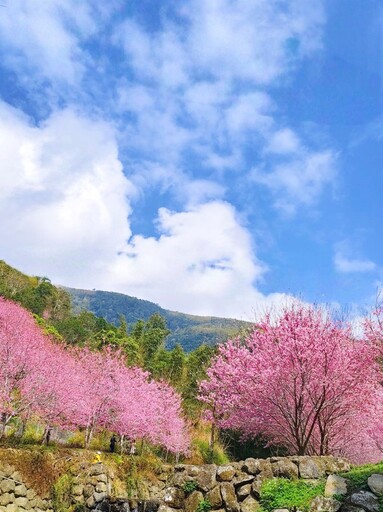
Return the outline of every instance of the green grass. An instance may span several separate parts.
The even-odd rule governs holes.
[[[313,484],[302,480],[291,480],[279,478],[265,481],[262,485],[260,495],[260,500],[263,510],[268,512],[280,508],[286,508],[290,509],[294,507],[302,511],[308,510],[311,502],[314,498],[324,494],[325,481],[322,481],[317,484]]]
[[[349,472],[345,473],[341,473],[338,475],[347,479],[348,490],[353,490],[367,485],[367,481],[369,477],[373,474],[383,474],[383,462],[380,462],[376,464],[367,464],[360,466],[352,468]]]

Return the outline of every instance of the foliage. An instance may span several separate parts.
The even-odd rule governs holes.
[[[323,481],[319,483],[315,484],[302,480],[290,480],[282,478],[276,478],[271,480],[267,480],[262,484],[260,494],[260,502],[263,509],[270,512],[275,509],[291,509],[304,511],[308,510],[311,502],[316,496],[323,495],[325,484]]]
[[[341,476],[347,479],[348,490],[351,491],[361,487],[367,484],[368,478],[373,474],[383,474],[383,462],[380,462],[376,464],[367,464],[359,466],[354,467],[346,473],[340,473],[340,477]]]
[[[225,464],[229,462],[229,460],[222,446],[216,444],[212,451],[208,441],[201,439],[195,439],[194,443],[202,457],[203,463],[210,464],[215,464],[220,465]]]
[[[197,489],[197,483],[193,480],[189,481],[186,481],[184,484],[182,488],[186,495],[188,495],[190,494]]]
[[[32,412],[46,424],[46,432],[52,425],[68,429],[72,427],[86,429],[85,444],[88,448],[94,432],[98,428],[106,428],[131,439],[145,438],[175,453],[186,453],[189,442],[188,430],[182,415],[180,396],[166,383],[151,380],[149,374],[140,368],[126,366],[123,353],[108,346],[98,351],[77,347],[71,349],[59,343],[54,343],[39,327],[31,314],[18,305],[0,297],[0,392],[1,434],[12,419],[17,417],[24,422]]]
[[[55,483],[52,490],[52,499],[53,509],[57,512],[74,512],[75,509],[72,503],[72,497],[73,477],[68,474],[62,474]]]
[[[118,293],[98,291],[79,290],[67,288],[71,296],[75,311],[78,313],[84,310],[90,311],[97,316],[103,317],[115,326],[119,325],[121,315],[125,317],[129,330],[140,320],[145,322],[155,314],[159,314],[165,321],[170,332],[166,339],[167,348],[174,348],[178,342],[186,352],[190,352],[202,344],[213,345],[225,341],[228,337],[235,336],[242,329],[249,328],[251,324],[247,322],[224,318],[195,316],[166,310],[154,303]]]
[[[235,429],[250,437],[260,435],[274,445],[285,446],[290,453],[305,454],[345,454],[355,461],[373,459],[380,456],[369,430],[369,424],[382,420],[380,372],[375,360],[375,350],[371,343],[353,339],[350,330],[333,322],[329,314],[318,309],[296,305],[284,311],[277,322],[267,316],[245,340],[236,339],[220,347],[219,352],[208,372],[208,379],[201,386],[202,399],[211,406],[211,416],[220,427]]]
[[[199,502],[197,507],[196,512],[208,512],[210,511],[212,507],[210,501],[206,499],[204,499]]]

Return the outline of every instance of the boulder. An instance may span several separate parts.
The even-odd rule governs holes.
[[[251,496],[248,496],[240,505],[240,512],[255,512],[260,508],[260,504]]]
[[[331,497],[335,495],[345,495],[347,492],[347,483],[346,479],[337,475],[329,475],[326,481],[325,490],[325,497]]]
[[[251,484],[247,484],[238,488],[236,492],[237,496],[240,501],[244,500],[250,493],[251,491]]]
[[[220,484],[222,498],[225,505],[226,512],[240,512],[239,505],[236,498],[234,485],[228,482],[224,482]]]
[[[329,474],[349,471],[351,469],[351,465],[349,461],[345,459],[341,458],[336,458],[331,456],[327,456],[322,458],[325,464],[326,469],[326,473]]]
[[[318,479],[324,477],[326,473],[326,466],[324,462],[320,457],[316,458],[312,457],[299,457],[298,468],[299,466],[299,474],[300,478],[305,479]]]
[[[202,493],[198,491],[194,491],[187,497],[184,503],[184,507],[185,512],[195,512],[197,509],[199,504],[203,499],[203,495]]]
[[[216,465],[204,465],[200,470],[195,476],[195,480],[198,486],[198,488],[204,492],[206,492],[210,490],[217,484],[216,479]]]
[[[271,464],[269,459],[261,459],[247,458],[242,466],[242,470],[248,473],[253,475],[257,475],[262,472],[267,472],[272,478],[272,471]]]
[[[379,496],[383,496],[383,475],[379,474],[374,474],[369,477],[367,482],[369,487],[373,493]]]
[[[234,476],[236,471],[233,467],[234,466],[227,465],[225,466],[221,466],[217,467],[217,473],[216,471],[217,478],[218,480],[223,481],[230,481],[232,480]]]
[[[175,512],[175,509],[172,508],[167,505],[163,504],[162,503],[158,509],[158,512]]]
[[[15,498],[14,503],[19,507],[25,509],[30,509],[29,500],[25,497],[20,497],[22,496]]]
[[[15,486],[14,493],[16,497],[25,497],[27,493],[27,489],[25,485],[23,484]]]
[[[283,478],[294,479],[298,478],[298,469],[297,465],[290,460],[285,458],[272,463],[272,471],[274,476]]]
[[[15,482],[12,480],[4,480],[0,482],[0,491],[3,493],[9,493],[14,491],[15,487]]]
[[[233,481],[234,486],[237,487],[243,486],[243,485],[251,483],[254,481],[254,475],[248,474],[244,472],[238,472],[236,476]]]
[[[5,493],[0,495],[0,504],[1,506],[5,506],[12,502],[13,500],[13,495],[9,493]]]
[[[104,474],[107,472],[105,467],[104,464],[100,463],[96,463],[92,465],[89,472],[89,475],[92,476]]]
[[[177,509],[182,508],[185,497],[185,495],[184,491],[178,488],[174,487],[168,487],[165,491],[165,493],[163,499],[164,503],[168,506],[172,508],[176,508]]]
[[[361,490],[352,494],[350,497],[350,502],[351,504],[362,508],[368,512],[379,512],[379,501],[377,496],[370,492]]]
[[[341,506],[340,502],[333,498],[320,496],[317,496],[311,503],[310,507],[310,511],[315,512],[338,512]]]
[[[206,494],[206,498],[209,502],[211,505],[213,509],[218,508],[222,506],[222,500],[221,491],[219,486],[216,486]]]

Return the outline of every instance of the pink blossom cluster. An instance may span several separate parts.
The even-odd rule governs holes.
[[[218,354],[208,371],[208,378],[201,385],[201,398],[210,405],[211,417],[220,427],[238,430],[246,437],[260,436],[268,441],[269,445],[285,446],[291,454],[330,454],[347,456],[356,462],[380,460],[383,435],[382,376],[378,361],[376,345],[366,338],[361,340],[354,339],[349,328],[339,325],[320,309],[301,306],[294,306],[284,311],[277,322],[267,317],[255,327],[245,340],[235,339],[221,346]]]
[[[82,428],[86,430],[86,444],[88,445],[94,431],[99,428],[104,428],[131,439],[146,439],[175,453],[183,453],[187,451],[190,442],[186,424],[182,416],[180,396],[166,383],[153,381],[148,373],[139,368],[127,367],[122,353],[109,348],[99,351],[69,347],[61,343],[56,343],[43,333],[31,314],[15,303],[0,298],[0,396],[1,434],[7,424],[15,417],[26,419],[34,415],[47,425],[71,429]]]

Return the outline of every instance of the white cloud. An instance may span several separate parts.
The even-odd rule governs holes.
[[[280,163],[276,162],[269,172],[259,168],[254,169],[252,175],[252,179],[256,182],[265,186],[269,189],[274,197],[275,206],[284,213],[291,215],[295,213],[297,207],[302,205],[307,206],[314,205],[326,186],[333,184],[336,178],[336,156],[333,151],[327,150],[316,152],[311,152],[307,150],[303,150],[291,156],[290,160],[284,161]]]
[[[118,156],[115,134],[107,124],[82,117],[70,109],[56,113],[40,126],[33,125],[25,115],[1,102],[0,107],[0,176],[3,186],[0,191],[0,236],[3,241],[0,258],[30,274],[46,275],[58,284],[118,291],[154,301],[164,306],[191,313],[225,315],[253,320],[255,312],[263,312],[273,305],[277,306],[288,299],[282,294],[263,295],[255,288],[267,269],[256,257],[249,231],[239,222],[234,207],[223,201],[209,201],[209,196],[223,193],[214,184],[203,180],[190,183],[191,206],[185,211],[173,212],[165,208],[160,209],[157,223],[159,238],[131,235],[129,219],[131,197],[136,193],[124,174]]]
[[[249,232],[238,222],[234,208],[226,202],[214,201],[183,212],[173,212],[164,208],[160,210],[158,221],[159,238],[134,236],[125,254],[119,256],[113,268],[113,275],[109,278],[115,285],[117,290],[158,302],[163,306],[195,314],[227,315],[239,318],[253,319],[255,311],[262,312],[275,304],[279,304],[287,299],[283,294],[271,295],[267,297],[258,292],[255,286],[266,270],[264,265],[255,258]]]
[[[105,124],[95,122],[78,116],[72,109],[56,113],[40,127],[32,126],[25,117],[5,104],[0,104],[0,173],[3,186],[0,191],[0,210],[2,221],[0,227],[2,243],[1,258],[30,273],[47,275],[59,283],[75,285],[90,284],[94,275],[103,270],[118,249],[122,248],[130,235],[130,229],[127,219],[130,209],[126,196],[130,193],[131,186],[123,175],[113,131]]]
[[[334,258],[334,264],[337,271],[341,273],[358,273],[371,272],[377,270],[377,265],[370,260],[364,259],[350,258],[346,256],[340,251],[336,251]]]
[[[83,74],[88,56],[81,49],[80,40],[93,34],[97,30],[90,4],[86,1],[79,3],[74,0],[68,0],[64,2],[53,0],[42,2],[38,0],[13,0],[6,3],[6,7],[1,10],[0,23],[0,38],[3,48],[3,61],[20,69],[24,66],[30,69],[37,69],[45,78],[64,81],[72,84],[78,81]]]
[[[276,0],[257,0],[250,2],[246,0],[212,0],[208,2],[204,0],[192,0],[181,8],[191,25],[187,38],[189,52],[194,64],[208,73],[227,80],[249,80],[257,84],[269,84],[289,69],[292,63],[298,58],[308,54],[321,46],[321,29],[324,19],[321,1],[314,0],[307,9],[305,0],[292,0],[288,2],[280,2]],[[292,50],[292,43],[296,43],[296,51]]]

